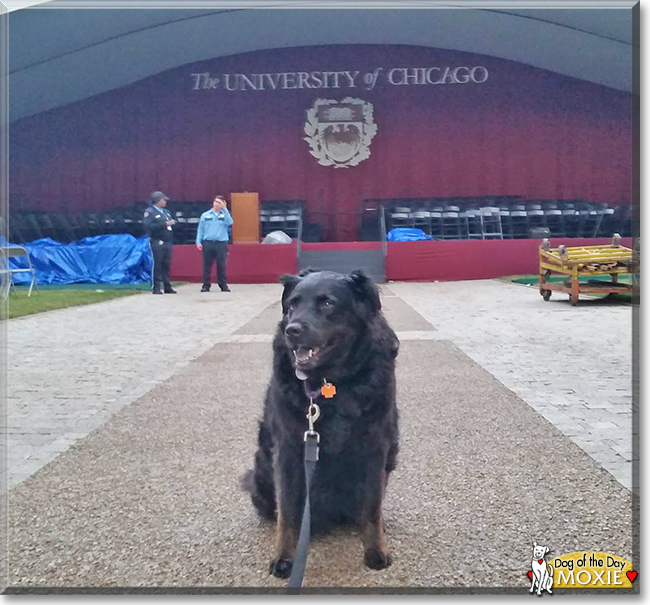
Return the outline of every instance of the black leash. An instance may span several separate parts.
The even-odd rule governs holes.
[[[306,496],[302,519],[301,528],[296,552],[287,591],[287,595],[298,594],[302,585],[307,558],[310,539],[310,498],[309,494],[319,452],[317,435],[305,435],[305,450],[304,461],[306,477]]]
[[[305,502],[296,553],[288,585],[287,595],[299,594],[302,584],[307,560],[311,529],[310,498],[310,491],[316,466],[319,456],[319,446],[320,436],[313,428],[315,421],[320,417],[320,407],[314,403],[314,396],[318,396],[318,392],[313,393],[309,391],[305,382],[305,390],[310,399],[310,404],[307,416],[309,423],[309,428],[304,434],[304,443],[305,491]]]

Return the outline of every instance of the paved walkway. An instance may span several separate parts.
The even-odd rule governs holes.
[[[278,285],[239,285],[230,293],[213,292],[203,295],[195,284],[178,287],[178,295],[156,296],[141,294],[103,303],[60,310],[10,321],[8,328],[8,486],[12,487],[41,468],[79,439],[100,426],[121,408],[133,402],[208,350],[220,337],[230,334],[250,320],[278,298]]]
[[[142,295],[87,308],[64,311],[11,323],[12,397],[26,405],[26,384],[42,386],[21,418],[10,414],[13,447],[39,433],[24,428],[29,414],[42,415],[43,429],[51,419],[69,451],[59,455],[49,446],[33,446],[34,456],[45,450],[54,460],[10,491],[9,540],[10,587],[236,587],[281,588],[287,584],[268,575],[268,560],[274,546],[274,526],[259,521],[237,479],[253,462],[256,425],[270,371],[270,336],[279,317],[279,285],[239,287],[228,299],[217,293],[203,299],[191,285],[174,298]],[[505,587],[526,595],[532,540],[547,544],[557,554],[581,550],[601,550],[639,561],[633,545],[632,494],[575,442],[514,393],[515,376],[548,383],[558,403],[567,366],[551,359],[552,346],[536,345],[538,332],[562,332],[565,339],[580,338],[584,346],[595,347],[604,338],[591,322],[607,328],[609,345],[617,340],[611,332],[625,327],[630,308],[597,304],[592,308],[546,303],[532,290],[495,281],[448,284],[391,284],[384,288],[384,308],[402,341],[397,371],[402,445],[398,467],[388,486],[385,516],[394,565],[378,573],[363,567],[359,536],[353,531],[340,531],[313,542],[305,585],[324,587]],[[614,384],[618,379],[611,362],[629,374],[625,348],[613,344],[608,357],[577,355],[571,344],[568,358],[592,372],[598,365]],[[32,374],[22,369],[23,391],[17,391],[15,354],[31,365]],[[52,404],[56,394],[67,394],[64,412]],[[65,341],[43,340],[47,326]],[[97,330],[92,322],[102,315],[105,319]],[[507,356],[512,345],[520,356]]]
[[[557,294],[548,302],[543,301],[536,288],[494,280],[482,281],[390,284],[390,288],[438,329],[440,338],[451,340],[464,352],[564,433],[628,488],[632,489],[632,307],[597,299],[584,299],[575,308],[568,304],[566,295]]]
[[[90,306],[73,308],[10,321],[8,331],[9,350],[8,373],[9,488],[16,485],[105,421],[209,349],[216,342],[269,342],[276,316],[264,324],[251,320],[278,298],[280,286],[270,285],[240,285],[228,297],[219,293],[200,294],[194,285],[181,286],[179,295],[158,297],[139,295]],[[383,303],[393,310],[401,338],[450,340],[570,438],[631,490],[632,433],[631,360],[631,306],[586,300],[572,308],[560,295],[545,304],[533,288],[494,280],[484,281],[427,283],[394,283],[383,287],[388,296]],[[436,333],[421,330],[428,321]]]

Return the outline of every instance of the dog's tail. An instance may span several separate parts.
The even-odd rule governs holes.
[[[276,510],[275,491],[273,477],[272,450],[272,442],[271,433],[262,420],[259,424],[258,443],[258,449],[255,456],[255,470],[248,470],[241,478],[241,487],[250,494],[253,503],[261,517],[272,520],[276,518]]]

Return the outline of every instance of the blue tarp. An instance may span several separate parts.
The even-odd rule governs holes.
[[[387,233],[387,241],[417,241],[434,240],[434,238],[425,234],[423,230],[412,228],[394,228]]]
[[[126,284],[151,281],[152,256],[147,237],[136,238],[128,234],[89,237],[76,242],[66,244],[47,238],[41,239],[22,245],[29,253],[38,284],[62,284],[83,283]],[[14,284],[28,284],[31,278],[28,273],[19,273],[14,275]],[[27,268],[26,259],[9,259],[9,268]]]

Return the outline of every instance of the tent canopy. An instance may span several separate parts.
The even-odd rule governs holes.
[[[512,60],[624,91],[632,91],[632,1],[544,3],[568,8],[507,8],[508,2],[499,3],[500,9],[480,8],[485,2],[438,2],[439,9],[411,8],[436,6],[433,2],[399,2],[400,8],[368,8],[388,5],[376,2],[329,2],[333,8],[270,8],[279,4],[265,1],[250,2],[251,8],[245,8],[247,2],[152,2],[149,10],[146,2],[47,2],[25,9],[26,0],[15,0],[9,19],[10,122],[112,90],[182,65],[208,59],[266,49],[334,44],[403,44],[464,51]],[[310,2],[287,2],[280,5],[308,7]]]

